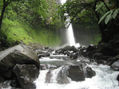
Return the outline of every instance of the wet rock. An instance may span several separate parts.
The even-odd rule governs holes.
[[[7,81],[0,83],[0,89],[5,88],[3,89],[8,89],[10,86],[11,81],[10,83],[10,81]]]
[[[48,69],[48,66],[45,64],[40,64],[40,70],[44,70]]]
[[[20,84],[19,80],[21,79],[22,80],[27,80],[25,79],[27,75],[27,77],[31,77],[27,79],[28,85],[30,80],[30,82],[34,80],[33,79],[32,77],[35,77],[33,76],[37,77],[40,66],[40,65],[37,55],[31,50],[26,46],[24,45],[18,45],[16,46],[15,46],[11,48],[7,49],[4,51],[0,52],[0,82],[2,82],[6,80],[16,80],[16,82],[18,82]],[[15,72],[14,69],[16,66],[19,72]],[[24,79],[20,78],[21,74],[22,72],[22,77],[25,77],[23,78]],[[32,67],[28,66],[31,65],[32,65]],[[32,74],[31,76],[28,74]],[[21,87],[23,86],[18,86]],[[28,71],[29,69],[29,73]],[[30,89],[29,87],[28,89]],[[23,66],[24,65],[26,66]]]
[[[57,83],[62,84],[66,84],[70,83],[70,82],[67,76],[67,70],[62,68],[62,70],[60,70],[57,76],[57,80],[56,78],[57,82]]]
[[[64,55],[68,54],[67,55],[70,53],[73,53],[78,51],[78,49],[77,49],[73,46],[66,46],[66,47],[56,50],[56,53],[59,54],[66,54]]]
[[[24,64],[22,65],[17,64],[14,68],[13,71],[16,76],[16,79],[21,88],[26,89],[35,89],[35,86],[33,82],[38,76],[39,75],[39,71],[37,67],[36,66],[31,64],[29,65]]]
[[[15,65],[14,70],[18,69],[19,69],[19,71],[20,77],[21,75],[23,79],[24,78],[26,80],[33,82],[35,79],[36,81],[36,77],[37,78],[39,74],[39,70],[35,65],[31,64],[25,64],[19,65],[21,64],[16,64],[16,67]],[[14,71],[14,72],[15,72],[16,71]],[[17,71],[18,71],[18,70],[17,70]]]
[[[87,78],[91,78],[96,75],[95,71],[93,70],[91,69],[93,68],[88,67],[86,68],[85,77]]]
[[[49,57],[50,55],[50,53],[46,52],[39,52],[38,55],[39,58],[44,57]]]
[[[53,71],[49,70],[46,75],[45,82],[46,83],[51,83],[52,73],[51,72]]]
[[[83,67],[81,66],[70,66],[68,70],[68,77],[69,77],[74,81],[84,81],[85,79],[85,75],[83,69]]]
[[[110,66],[115,62],[119,60],[119,55],[116,55],[118,56],[108,58],[108,63]]]
[[[53,59],[64,59],[64,60],[68,58],[66,55],[51,55],[50,58]]]
[[[119,83],[119,74],[117,77],[118,85]]]
[[[77,52],[77,49],[73,46],[67,46],[62,49],[64,50],[70,51]]]
[[[75,60],[79,57],[79,53],[77,52],[75,53],[69,53],[68,55],[71,60]]]
[[[96,74],[94,70],[91,69],[93,68],[82,66],[84,65],[79,65],[77,66],[69,66],[68,73],[68,77],[69,77],[74,81],[84,81],[86,77],[87,78],[91,78],[96,75]]]
[[[56,49],[55,54],[59,55],[58,54],[68,55],[67,56],[71,58],[69,59],[73,59],[71,60],[76,59],[77,59],[79,55],[79,50],[77,49],[73,46],[67,46],[65,47],[57,50]]]
[[[112,69],[116,71],[119,71],[119,60],[118,60],[114,62],[111,66]]]

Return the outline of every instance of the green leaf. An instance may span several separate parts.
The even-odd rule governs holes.
[[[105,20],[105,24],[106,24],[112,19],[112,15],[113,11],[112,9],[109,14],[106,16]]]
[[[96,6],[96,10],[94,11],[97,11],[101,9],[102,8],[104,4],[102,3],[100,3],[100,4]]]
[[[110,14],[110,11],[109,11],[103,15],[100,19],[98,23],[99,24],[103,21],[108,14]]]
[[[115,9],[117,10],[114,10],[114,12],[112,16],[114,20],[116,18],[119,12],[119,9]]]

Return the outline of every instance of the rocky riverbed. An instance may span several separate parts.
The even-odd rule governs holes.
[[[57,49],[54,50],[54,49],[47,47],[40,47],[27,46],[22,44],[10,48],[0,52],[0,89],[4,89],[7,87],[13,87],[8,89],[10,89],[14,88],[15,89],[39,89],[38,84],[38,75],[39,77],[42,75],[43,76],[45,75],[47,77],[44,77],[44,83],[51,83],[54,81],[58,84],[68,84],[72,83],[72,81],[82,82],[83,81],[87,81],[87,78],[92,79],[98,76],[99,76],[98,70],[91,66],[95,66],[98,67],[98,65],[102,64],[106,66],[109,66],[108,69],[109,72],[111,69],[114,73],[114,78],[117,78],[117,83],[119,80],[119,78],[117,77],[119,73],[119,64],[118,55],[114,56],[103,55],[102,51],[96,51],[99,50],[96,46],[91,45],[88,47],[81,47],[77,48],[73,46],[67,46],[63,48]],[[43,75],[41,74],[40,76],[39,74],[39,70],[44,71],[48,71]],[[116,81],[114,86],[116,86],[117,88]],[[105,69],[108,67],[103,67],[106,68],[103,70],[108,71]],[[102,89],[100,88],[95,88],[98,89]],[[37,81],[37,83],[33,81]],[[89,89],[91,88],[87,88],[85,89]],[[114,88],[110,88],[108,89],[112,89]],[[102,72],[103,69],[101,69]],[[51,78],[56,78],[54,79]],[[109,69],[110,66],[110,70]],[[54,74],[55,72],[55,76]]]

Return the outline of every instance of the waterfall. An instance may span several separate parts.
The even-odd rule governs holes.
[[[79,47],[81,45],[78,43],[76,43],[73,30],[72,23],[69,22],[71,22],[70,17],[67,12],[66,14],[65,12],[64,16],[66,17],[65,25],[66,29],[66,40],[67,38],[66,42],[67,40],[67,45],[72,46]],[[62,5],[68,0],[62,0],[60,1]]]
[[[71,25],[70,21],[71,23],[70,18],[69,16],[66,12],[64,16],[67,18],[65,23],[66,31],[66,35],[67,43],[71,46],[75,46],[75,44],[76,44],[73,30],[72,23]]]

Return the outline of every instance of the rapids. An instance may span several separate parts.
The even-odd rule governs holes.
[[[95,76],[91,78],[86,78],[86,80],[84,81],[78,82],[72,81],[69,77],[70,83],[68,84],[59,84],[56,82],[56,78],[58,74],[58,73],[61,69],[61,67],[60,67],[56,69],[52,70],[51,75],[52,73],[51,82],[52,83],[45,83],[46,75],[49,70],[50,69],[45,70],[41,70],[40,73],[39,77],[38,78],[35,82],[35,83],[37,87],[36,89],[42,89],[40,88],[45,89],[119,89],[118,82],[116,79],[116,77],[119,73],[119,72],[111,70],[111,68],[109,66],[105,65],[90,64],[89,66],[96,72],[96,76]],[[63,61],[58,61],[54,60],[50,59],[48,61],[48,58],[47,61],[44,62],[49,63],[49,61],[50,60],[51,63],[51,61],[52,60],[52,62],[59,62],[59,63]],[[43,63],[45,63],[41,61],[41,65]]]

